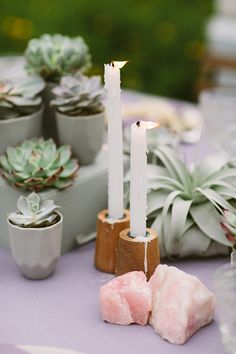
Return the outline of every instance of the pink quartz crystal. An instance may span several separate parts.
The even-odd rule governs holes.
[[[214,313],[215,305],[215,297],[204,285],[198,278],[181,271],[175,267],[164,265],[159,265],[149,281],[149,285],[152,291],[152,299],[153,307],[149,322],[157,333],[163,338],[174,344],[182,344],[188,340],[191,336],[203,326],[211,322]]]
[[[151,310],[151,290],[146,280],[146,277],[144,273],[140,271],[133,271],[113,279],[100,288],[100,306],[103,320],[112,323],[123,325],[128,325],[132,323],[136,323],[144,326],[147,322],[149,314]]]

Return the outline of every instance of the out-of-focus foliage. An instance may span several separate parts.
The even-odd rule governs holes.
[[[0,2],[0,54],[7,53],[18,53],[23,52],[29,39],[45,33],[60,33],[73,36],[81,35],[90,47],[94,66],[90,74],[98,74],[103,72],[103,64],[113,59],[127,59],[131,62],[123,69],[123,85],[127,87],[168,96],[189,99],[194,98],[196,84],[199,71],[200,61],[203,51],[203,33],[205,23],[211,11],[211,0],[181,0],[175,1],[169,0],[40,0],[13,0]]]

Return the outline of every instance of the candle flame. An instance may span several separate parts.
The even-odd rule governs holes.
[[[137,121],[136,124],[138,127],[142,126],[143,128],[150,129],[156,128],[160,126],[161,125],[157,122],[149,121]]]
[[[120,69],[124,67],[124,65],[129,61],[112,61],[111,64],[113,67],[115,66],[119,68]]]

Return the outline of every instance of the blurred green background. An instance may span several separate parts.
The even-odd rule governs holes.
[[[212,9],[212,0],[205,0],[93,0],[0,0],[0,54],[11,54],[23,52],[29,39],[45,33],[60,33],[73,36],[82,35],[90,48],[94,65],[92,73],[103,73],[103,63],[108,63],[111,59],[122,60],[127,59],[131,61],[123,70],[122,84],[126,87],[160,95],[190,100],[195,100],[197,93],[197,85],[201,61],[204,51],[204,27]]]

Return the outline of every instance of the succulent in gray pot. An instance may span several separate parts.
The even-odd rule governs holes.
[[[15,145],[29,138],[40,136],[42,132],[42,113],[43,109],[42,104],[42,99],[39,95],[43,90],[45,86],[44,81],[39,77],[27,77],[29,78],[23,79],[19,82],[12,82],[8,81],[0,82],[0,153],[4,153],[8,145]]]
[[[70,144],[74,153],[78,156],[81,165],[92,164],[103,143],[105,128],[105,113],[104,106],[102,102],[104,92],[101,84],[101,80],[100,76],[95,76],[89,77],[85,76],[80,73],[78,73],[73,76],[66,76],[61,79],[60,85],[55,87],[53,90],[55,97],[51,103],[56,109],[56,115],[60,144]]]
[[[20,270],[27,278],[34,279],[42,279],[46,278],[52,274],[60,257],[61,251],[61,246],[63,217],[61,213],[58,212],[58,206],[51,200],[46,200],[42,201],[39,195],[33,192],[26,197],[20,196],[17,203],[17,211],[9,214],[8,219],[8,230],[12,254],[12,255]]]
[[[70,37],[59,34],[48,35],[50,34],[45,34],[40,37],[32,39],[29,42],[25,52],[26,66],[26,70],[29,75],[40,75],[47,84],[43,93],[43,97],[45,105],[43,125],[44,133],[44,137],[52,137],[57,142],[58,140],[54,110],[50,106],[50,102],[53,97],[52,90],[58,83],[62,76],[75,73],[76,71],[85,72],[91,67],[91,56],[87,45],[82,37]]]

